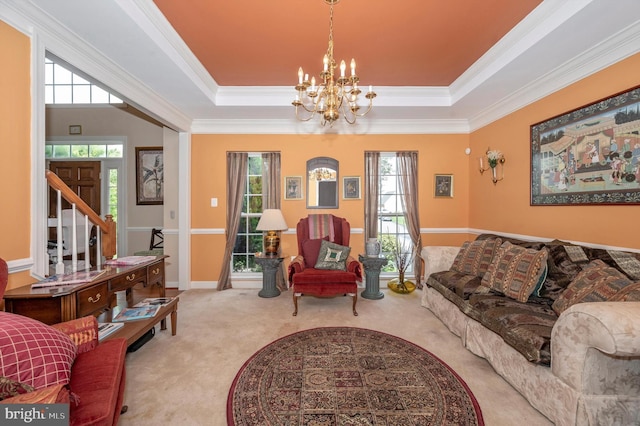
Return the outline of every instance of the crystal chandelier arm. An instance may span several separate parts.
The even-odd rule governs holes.
[[[359,78],[356,73],[356,64],[355,59],[351,58],[350,67],[350,76],[347,76],[347,65],[345,61],[341,61],[339,67],[340,73],[336,75],[337,65],[334,56],[333,15],[333,6],[340,0],[324,0],[330,5],[329,26],[329,38],[327,50],[323,58],[323,68],[320,74],[321,81],[316,88],[314,76],[310,83],[308,74],[304,74],[301,67],[298,71],[298,84],[295,88],[298,94],[292,104],[296,107],[296,117],[302,121],[309,121],[317,113],[323,126],[328,123],[331,125],[342,116],[350,124],[355,124],[357,118],[366,115],[372,110],[373,100],[376,96],[371,87],[365,97],[370,101],[364,113],[357,113],[361,109],[357,102],[361,91],[358,87]],[[307,117],[301,117],[301,113],[306,112],[311,114]]]
[[[304,109],[305,110],[311,113],[307,116],[309,117],[303,117],[299,114],[299,110],[297,105],[296,104],[295,112],[296,118],[299,120],[304,122],[309,121],[314,117],[314,112],[309,110],[303,105],[302,105]]]

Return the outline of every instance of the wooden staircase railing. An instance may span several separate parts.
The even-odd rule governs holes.
[[[46,169],[45,174],[49,186],[58,192],[59,198],[63,198],[73,205],[77,211],[86,216],[88,220],[99,228],[98,233],[98,242],[102,244],[98,246],[98,265],[100,265],[102,255],[107,259],[112,259],[116,252],[116,222],[113,221],[112,215],[105,215],[105,221],[93,210],[70,188],[52,171]],[[61,240],[62,236],[58,232],[58,246],[61,247]],[[88,245],[85,249],[85,259],[88,259]],[[60,211],[60,203],[58,203],[58,211]],[[55,273],[61,273],[57,269]],[[59,217],[58,223],[62,222]],[[62,262],[61,258],[58,263]]]

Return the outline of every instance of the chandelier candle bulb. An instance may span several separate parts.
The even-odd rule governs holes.
[[[301,66],[298,71],[299,84],[301,85],[303,82],[303,70]]]
[[[356,63],[354,58],[352,58],[351,63],[351,75],[354,76],[355,76]]]

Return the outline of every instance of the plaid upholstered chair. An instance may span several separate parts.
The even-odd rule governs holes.
[[[297,225],[298,256],[289,265],[289,280],[292,286],[294,309],[293,316],[297,316],[298,308],[298,298],[303,295],[309,295],[317,297],[332,297],[340,295],[351,295],[353,301],[352,306],[353,314],[357,316],[356,306],[357,300],[357,282],[363,281],[360,263],[350,253],[349,241],[350,237],[350,223],[345,219],[329,214],[314,214],[300,220]]]

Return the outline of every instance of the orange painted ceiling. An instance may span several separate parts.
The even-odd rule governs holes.
[[[542,2],[539,0],[403,0],[382,2],[377,0],[343,0],[334,6],[334,55],[337,61],[355,58],[361,84],[383,86],[448,86]],[[173,0],[153,0],[159,9],[218,84],[222,86],[293,86],[297,81],[297,71],[301,65],[310,76],[318,76],[329,39],[329,6],[322,0],[291,0],[267,1],[245,0],[191,0],[184,2]]]

